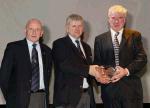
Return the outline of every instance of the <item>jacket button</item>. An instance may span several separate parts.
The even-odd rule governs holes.
[[[80,88],[84,87],[80,85]]]

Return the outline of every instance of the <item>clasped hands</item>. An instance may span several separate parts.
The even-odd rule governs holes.
[[[109,76],[111,75],[108,75],[108,74],[110,70],[109,70],[106,68],[102,66],[94,65],[90,65],[89,74],[95,77],[95,79],[99,82],[103,84],[107,84],[111,82],[112,83],[114,83],[120,80],[122,77],[127,76],[128,72],[126,68],[123,68],[119,66],[116,67],[114,72],[113,75]]]

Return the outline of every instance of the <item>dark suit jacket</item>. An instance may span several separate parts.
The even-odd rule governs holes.
[[[141,35],[139,32],[127,29],[124,29],[120,46],[119,59],[120,66],[129,70],[130,75],[123,78],[119,81],[115,83],[101,86],[102,90],[102,97],[107,94],[108,95],[112,97],[113,96],[118,96],[119,93],[125,97],[135,99],[142,99],[143,97],[142,92],[142,88],[140,79],[137,75],[138,71],[139,73],[145,65],[147,61],[147,57],[143,48],[142,42],[141,39]],[[110,66],[115,66],[114,50],[110,31],[108,31],[96,37],[95,41],[94,52],[95,56],[94,57],[94,63],[99,65]]]
[[[32,74],[30,58],[28,47],[26,39],[23,40],[9,43],[6,48],[2,62],[0,72],[0,85],[3,93],[6,100],[6,104],[7,108],[28,108],[30,96],[31,92],[30,93],[31,87],[31,80]],[[49,104],[49,85],[51,70],[52,59],[51,54],[51,49],[45,45],[41,43],[40,45],[41,49],[43,63],[44,79],[45,88],[47,105]]]
[[[80,99],[81,95],[81,90],[83,82],[83,77],[87,78],[90,86],[89,88],[89,92],[91,96],[91,107],[94,108],[94,100],[91,80],[89,74],[88,75],[89,68],[89,64],[91,64],[91,51],[90,46],[83,42],[81,42],[85,51],[86,56],[86,60],[84,59],[83,59],[78,50],[69,37],[70,36],[67,36],[54,41],[53,46],[53,50],[52,48],[54,62],[55,72],[55,76],[54,95],[54,105],[56,106],[69,105],[76,106],[78,103]]]

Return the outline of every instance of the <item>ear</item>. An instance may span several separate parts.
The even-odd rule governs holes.
[[[45,30],[42,30],[40,35],[42,35],[39,37],[43,37],[44,31]]]
[[[66,31],[67,34],[69,32],[68,28],[69,29],[68,25],[65,25]]]
[[[24,34],[26,35],[27,34],[27,30],[25,28],[24,30]]]

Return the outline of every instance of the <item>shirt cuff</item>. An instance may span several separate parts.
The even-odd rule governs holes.
[[[126,68],[124,69],[127,71],[127,75],[125,76],[129,76],[130,74],[129,70]]]

